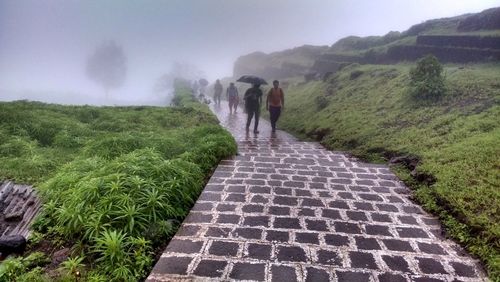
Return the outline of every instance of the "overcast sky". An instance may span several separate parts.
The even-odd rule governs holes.
[[[195,64],[206,73],[209,80],[231,75],[233,63],[237,57],[255,51],[271,52],[306,44],[321,45],[330,45],[340,38],[350,35],[382,35],[392,30],[402,31],[413,25],[429,19],[454,16],[500,6],[500,0],[329,0],[201,0],[141,1],[47,0],[0,0],[0,90],[15,90],[71,92],[87,95],[102,95],[102,89],[87,79],[84,71],[86,59],[96,46],[105,40],[112,39],[122,45],[128,60],[127,80],[123,88],[116,90],[114,95],[125,97],[150,94],[155,79],[169,70],[173,61],[185,61]]]

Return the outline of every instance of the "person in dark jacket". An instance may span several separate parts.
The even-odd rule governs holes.
[[[247,112],[247,116],[246,131],[248,132],[252,118],[255,116],[254,127],[254,132],[255,134],[259,133],[258,128],[260,110],[262,103],[262,99],[263,93],[260,88],[260,84],[253,84],[252,87],[247,90],[244,95],[245,107]]]
[[[223,91],[223,87],[219,79],[217,79],[214,86],[214,99],[215,105],[220,106],[221,96]]]
[[[232,114],[233,112],[233,106],[234,108],[234,114],[235,112],[236,114],[238,104],[239,102],[239,95],[238,90],[234,84],[232,81],[227,89],[226,93],[228,101],[229,108],[230,110],[230,114]]]

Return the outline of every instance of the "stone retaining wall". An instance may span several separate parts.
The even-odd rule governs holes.
[[[463,36],[425,35],[421,35],[423,36],[418,36],[416,41],[418,45],[428,45],[432,46],[445,47],[449,46],[454,47],[476,48],[485,49],[495,49],[500,50],[500,37],[482,36]]]

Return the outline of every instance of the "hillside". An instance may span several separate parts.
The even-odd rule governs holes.
[[[468,14],[455,17],[431,20],[415,25],[403,32],[392,31],[383,36],[374,36],[364,37],[350,36],[339,40],[329,47],[303,46],[288,50],[268,54],[257,52],[240,57],[235,63],[233,73],[235,77],[245,74],[252,73],[270,79],[278,79],[287,77],[308,75],[310,77],[319,77],[328,72],[333,72],[346,63],[375,64],[391,64],[406,61],[414,61],[423,56],[431,53],[438,57],[442,62],[457,63],[480,62],[500,62],[500,8],[492,8],[476,14]]]

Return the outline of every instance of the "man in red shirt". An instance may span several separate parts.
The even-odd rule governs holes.
[[[284,94],[282,88],[279,87],[279,81],[274,79],[273,84],[273,88],[268,91],[266,102],[266,108],[270,114],[270,119],[272,128],[272,132],[275,133],[276,129],[276,123],[278,120],[281,113],[282,109],[284,109]]]

